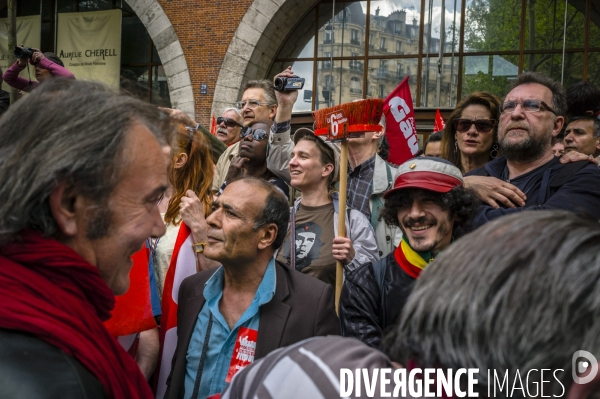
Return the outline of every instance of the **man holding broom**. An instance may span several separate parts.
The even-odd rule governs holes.
[[[370,221],[374,230],[380,258],[387,255],[399,244],[402,235],[399,228],[389,225],[384,222],[379,223],[379,213],[383,206],[383,194],[392,187],[394,180],[397,175],[397,168],[390,165],[377,154],[378,143],[383,139],[383,131],[368,131],[361,137],[348,139],[348,152],[347,173],[348,177],[347,198],[347,205],[351,208],[361,211]],[[267,161],[268,168],[274,173],[289,183],[290,177],[288,166],[294,144],[291,138],[291,129],[290,124],[293,106],[298,96],[298,91],[276,92],[278,106],[274,123],[271,129],[270,146]],[[369,120],[369,115],[366,111],[363,116],[364,124],[377,125],[381,120]],[[289,67],[275,77],[290,77],[294,76],[293,70]],[[364,103],[360,101],[342,105],[360,110]]]

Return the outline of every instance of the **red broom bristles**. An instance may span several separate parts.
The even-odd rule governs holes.
[[[338,110],[343,110],[348,120],[349,127],[351,130],[352,125],[375,125],[379,124],[383,111],[383,100],[376,98],[356,101],[318,110],[313,112],[313,115],[316,122],[316,129],[329,129],[329,124],[326,115]]]

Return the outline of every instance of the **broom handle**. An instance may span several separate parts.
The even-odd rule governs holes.
[[[341,143],[340,166],[339,198],[338,227],[338,236],[343,238],[346,234],[345,223],[346,210],[347,188],[347,176],[348,154],[348,141],[344,139]],[[336,261],[336,276],[335,299],[335,308],[339,316],[339,300],[341,293],[343,281],[343,267],[341,261]]]

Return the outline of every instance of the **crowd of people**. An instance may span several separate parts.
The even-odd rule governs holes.
[[[469,94],[454,108],[443,131],[428,136],[422,155],[395,166],[387,161],[385,128],[348,139],[347,162],[340,157],[340,147],[305,127],[292,132],[292,111],[298,91],[276,91],[271,80],[250,80],[241,89],[242,97],[218,117],[215,136],[179,110],[155,107],[123,91],[119,93],[97,83],[76,80],[55,55],[34,49],[32,57],[19,60],[2,75],[7,83],[28,93],[0,116],[0,329],[0,398],[344,398],[344,370],[357,370],[354,398],[373,391],[373,397],[386,397],[384,380],[362,381],[358,375],[374,375],[379,370],[481,370],[472,395],[492,397],[530,397],[532,387],[553,397],[590,398],[600,392],[600,176],[600,91],[586,81],[565,90],[560,84],[536,72],[518,75],[504,99],[483,91]],[[131,291],[143,285],[141,310],[153,323],[133,331],[129,345],[106,324],[116,315],[115,302],[132,304]],[[17,77],[28,62],[35,66],[37,83]],[[134,305],[118,311],[121,318],[140,318]],[[462,398],[467,377],[455,381],[454,394]],[[496,386],[496,375],[504,375],[511,389]],[[347,176],[347,192],[340,192],[340,173]],[[399,397],[425,397],[411,388]],[[273,78],[295,76],[291,66]],[[144,279],[134,279],[130,271],[139,266]],[[342,269],[341,293],[334,292]],[[544,378],[543,370],[552,370],[553,378]],[[584,364],[575,354],[586,352]]]

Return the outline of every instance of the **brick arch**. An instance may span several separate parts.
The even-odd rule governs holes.
[[[212,108],[212,115],[218,115],[224,108],[229,107],[240,97],[242,84],[248,80],[265,77],[272,62],[287,36],[299,21],[299,19],[317,4],[319,0],[254,0],[240,23],[228,48],[221,67],[215,87]]]
[[[194,100],[193,89],[187,64],[181,44],[169,19],[160,5],[157,0],[126,0],[144,25],[153,41],[162,63],[167,79],[172,106],[185,112],[193,118],[195,117],[195,104]]]

